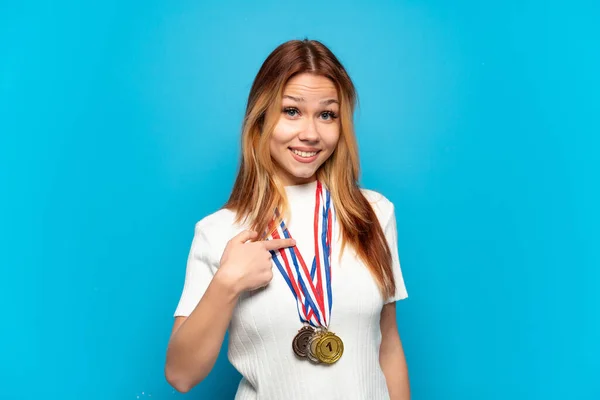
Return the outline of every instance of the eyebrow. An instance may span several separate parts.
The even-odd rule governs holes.
[[[287,98],[297,102],[305,102],[305,99],[301,97],[296,97],[288,95],[283,95],[283,98]],[[320,104],[325,105],[329,105],[334,103],[339,104],[338,100],[334,99],[326,99],[328,100],[323,100],[319,102]]]

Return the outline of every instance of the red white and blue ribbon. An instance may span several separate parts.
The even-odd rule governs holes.
[[[330,193],[321,183],[317,181],[314,221],[314,244],[315,256],[309,268],[296,246],[275,251],[271,251],[272,258],[295,298],[300,319],[304,323],[308,323],[315,327],[328,327],[330,320],[332,304],[331,277],[331,248],[334,213]],[[275,239],[292,237],[284,221],[272,229],[271,238]],[[278,211],[275,217],[279,219]]]

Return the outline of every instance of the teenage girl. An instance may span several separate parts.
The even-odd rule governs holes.
[[[229,331],[228,358],[243,377],[238,387],[236,399],[292,400],[297,399],[353,399],[368,400],[389,399],[408,400],[410,396],[407,366],[397,327],[395,302],[407,297],[399,263],[394,205],[380,193],[358,187],[359,159],[353,124],[353,116],[356,99],[355,88],[345,69],[329,49],[318,41],[296,40],[279,45],[268,57],[257,74],[250,92],[242,132],[242,155],[240,168],[229,199],[223,208],[197,222],[188,260],[184,288],[178,305],[167,353],[165,372],[168,382],[179,391],[186,392],[203,380],[211,371],[223,343],[225,332]]]

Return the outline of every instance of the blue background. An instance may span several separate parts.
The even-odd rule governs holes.
[[[398,322],[408,360],[414,400],[600,399],[600,340],[599,298],[600,188],[598,152],[600,128],[600,4],[596,1],[508,1],[497,3],[470,1],[288,2],[223,2],[206,6],[197,1],[145,2],[107,0],[100,2],[0,2],[0,209],[1,399],[102,399],[233,398],[239,377],[222,354],[211,376],[186,396],[176,393],[163,378],[163,364],[174,310],[180,294],[194,223],[226,201],[236,171],[241,120],[251,81],[267,54],[284,40],[307,37],[323,41],[338,55],[355,81],[361,101],[356,120],[363,167],[362,185],[383,192],[397,207],[400,254],[410,298],[398,305]]]

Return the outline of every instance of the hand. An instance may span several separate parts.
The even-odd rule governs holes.
[[[255,241],[258,236],[256,231],[244,230],[229,241],[222,255],[218,272],[228,285],[239,295],[243,292],[257,289],[265,286],[273,279],[272,260],[272,256],[269,250],[277,250],[287,247],[291,247],[295,245],[295,240],[291,239],[277,239],[262,241]]]

